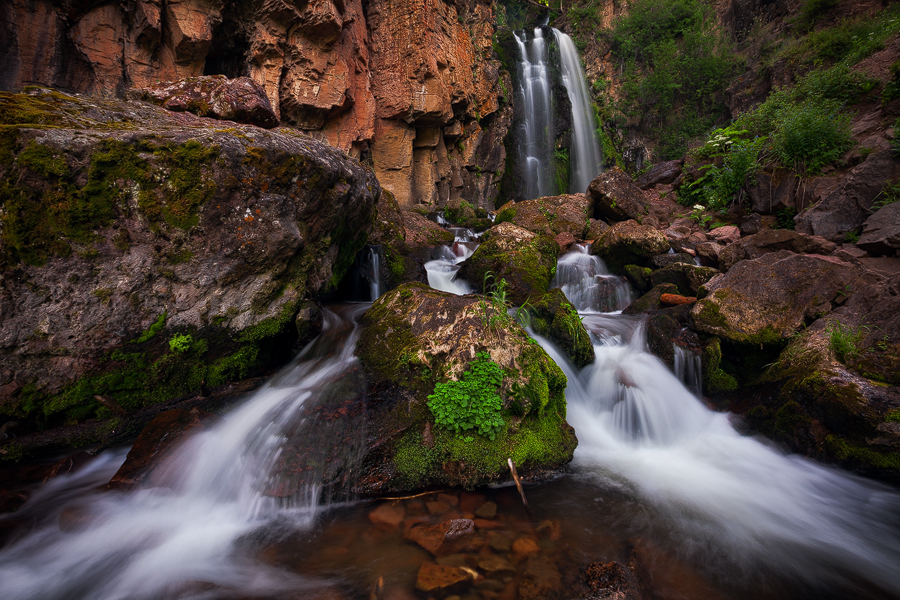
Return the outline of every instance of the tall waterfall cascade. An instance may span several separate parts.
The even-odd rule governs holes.
[[[554,111],[552,89],[554,84],[552,64],[558,64],[561,81],[566,90],[571,106],[572,141],[569,151],[569,193],[584,193],[592,180],[601,170],[602,158],[596,132],[596,123],[578,52],[571,38],[557,29],[551,29],[555,46],[552,50],[545,33],[547,28],[535,28],[531,39],[522,31],[514,32],[519,51],[516,98],[521,112],[519,154],[518,159],[521,167],[523,192],[527,200],[565,192],[556,188],[554,151],[556,132],[554,128]]]

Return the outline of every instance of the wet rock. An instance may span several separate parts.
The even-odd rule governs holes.
[[[765,230],[742,239],[728,246],[719,252],[718,259],[721,269],[727,270],[737,263],[742,260],[759,258],[765,254],[782,250],[787,250],[800,254],[814,254],[829,255],[837,248],[836,244],[817,236],[812,236],[789,230],[781,229],[777,230]]]
[[[885,255],[895,255],[900,248],[900,202],[895,202],[878,210],[864,222],[862,233],[856,246],[874,256]]]
[[[540,335],[548,337],[561,348],[578,367],[582,367],[594,361],[594,352],[592,342],[579,317],[576,309],[566,298],[561,289],[555,288],[530,303],[531,327]]]
[[[591,253],[599,256],[613,272],[619,272],[628,264],[644,264],[653,256],[666,252],[669,248],[669,244],[664,235],[650,227],[645,227],[632,220],[617,223],[592,243]]]
[[[369,495],[406,491],[437,485],[470,487],[510,479],[507,458],[513,457],[524,476],[552,472],[570,460],[576,439],[564,419],[566,377],[539,346],[532,343],[522,327],[507,315],[506,305],[497,306],[476,296],[459,296],[434,290],[421,284],[409,282],[383,295],[361,319],[364,328],[356,349],[369,386],[366,413],[367,450],[358,485]],[[478,352],[487,352],[503,373],[498,391],[504,425],[493,440],[472,430],[454,431],[436,425],[427,404],[429,394],[433,394],[437,383],[459,380],[471,367]],[[482,503],[472,506],[469,497],[462,497],[460,512],[474,512]],[[426,448],[424,435],[427,429],[432,434]],[[467,435],[472,440],[461,443]]]
[[[464,491],[460,495],[459,506],[460,510],[464,512],[474,513],[486,500],[486,497],[482,494],[476,492]]]
[[[685,295],[697,295],[700,287],[708,282],[713,277],[720,272],[710,267],[700,267],[693,264],[677,263],[665,268],[653,271],[650,278],[652,287],[665,283],[670,283],[677,286],[680,294]]]
[[[666,253],[654,256],[650,261],[650,266],[655,269],[661,269],[677,263],[684,263],[694,265],[694,257],[687,253]]]
[[[783,250],[767,254],[758,259],[741,261],[735,265],[713,285],[706,285],[708,295],[696,304],[690,315],[696,330],[728,339],[734,342],[753,344],[779,343],[792,335],[802,326],[812,310],[824,305],[829,311],[834,303],[841,302],[858,286],[861,274],[857,267],[836,259],[815,255],[802,255]]]
[[[595,240],[611,227],[604,221],[594,219],[590,219],[590,224],[585,234],[585,240]]]
[[[109,485],[115,488],[137,486],[152,487],[168,485],[171,474],[164,469],[158,470],[186,439],[210,426],[219,419],[214,415],[194,410],[173,409],[158,414],[141,432],[128,454],[125,461],[110,481]]]
[[[794,218],[797,231],[811,235],[816,235],[835,242],[842,240],[847,232],[857,230],[869,216],[871,207],[876,198],[882,191],[885,181],[895,180],[900,167],[893,157],[890,149],[881,149],[869,155],[863,162],[852,169],[848,175],[841,180],[839,184],[823,194],[821,201],[803,211]]]
[[[660,303],[669,306],[674,306],[687,304],[691,304],[697,301],[697,297],[690,297],[671,294],[662,294],[660,297]]]
[[[476,530],[474,521],[469,519],[453,519],[434,525],[420,525],[412,528],[405,534],[406,538],[416,543],[435,556],[452,554],[463,549]]]
[[[724,247],[720,244],[716,242],[704,242],[696,246],[697,257],[702,266],[714,267],[715,268],[719,267],[719,256]]]
[[[445,513],[450,509],[450,505],[444,502],[438,501],[426,502],[426,507],[429,513],[433,515],[439,515]]]
[[[564,232],[559,234],[554,238],[560,248],[560,253],[564,254],[569,251],[572,245],[576,243],[576,239],[570,232]]]
[[[482,237],[483,241],[472,255],[463,264],[459,274],[477,290],[487,292],[501,280],[507,280],[509,300],[516,304],[522,304],[531,296],[537,296],[547,291],[555,269],[559,250],[558,244],[550,237],[536,234],[510,223],[501,223],[488,230]],[[486,273],[492,273],[494,278],[487,280],[488,290],[483,290]]]
[[[507,559],[497,556],[488,556],[478,561],[478,568],[490,577],[501,577],[505,575],[509,575],[515,573],[515,568]]]
[[[588,566],[586,574],[586,582],[591,589],[590,593],[583,596],[578,600],[642,600],[641,587],[636,577],[626,566],[621,563],[613,561],[606,563],[592,563]]]
[[[676,285],[671,283],[663,283],[654,287],[623,310],[622,314],[634,315],[661,308],[661,298],[663,294],[669,294],[678,295],[678,289]]]
[[[515,540],[512,545],[512,551],[515,557],[520,560],[531,556],[538,553],[540,549],[536,541],[529,537],[522,537]]]
[[[414,249],[407,243],[407,235],[404,216],[393,194],[383,189],[376,202],[374,223],[368,241],[369,245],[380,246],[384,262],[380,275],[387,290],[409,281],[418,281],[427,282],[427,275],[423,265],[429,258],[429,249],[422,243]],[[446,234],[438,233],[444,240],[448,239]],[[413,226],[420,225],[421,221],[414,221]],[[427,233],[424,238],[423,242],[427,241]]]
[[[471,581],[472,577],[468,571],[459,567],[443,566],[430,563],[423,563],[418,572],[416,582],[416,589],[428,593],[448,593],[461,590]]]
[[[638,177],[633,183],[642,190],[647,190],[661,184],[672,184],[682,172],[682,166],[683,164],[681,160],[674,160],[656,164],[647,171]]]
[[[641,267],[637,265],[626,265],[623,270],[624,275],[638,293],[644,293],[649,290],[651,286],[650,281],[652,270],[647,267]]]
[[[548,557],[538,556],[528,560],[519,585],[519,596],[521,600],[535,600],[550,597],[560,590],[562,583],[562,578],[553,560]]]
[[[403,211],[402,215],[405,237],[405,242],[412,252],[419,256],[428,256],[432,248],[439,245],[453,242],[454,238],[453,234],[436,223],[413,211]]]
[[[475,514],[479,517],[483,519],[492,519],[496,516],[497,512],[497,507],[496,503],[492,502],[486,502],[480,507],[478,509]]]
[[[594,217],[614,222],[637,219],[642,215],[647,213],[647,199],[643,191],[635,185],[631,177],[617,167],[615,167],[602,173],[593,180],[589,186],[588,193],[594,201]]]
[[[506,534],[500,533],[495,533],[488,538],[488,544],[491,549],[497,552],[504,553],[510,552],[512,547],[512,541]]]
[[[213,75],[190,78],[170,83],[160,83],[141,90],[143,97],[169,110],[181,112],[187,111],[198,115],[255,125],[266,128],[272,128],[278,126],[278,119],[263,88],[249,77],[239,77],[235,79],[229,79],[223,75]]]
[[[708,234],[708,238],[711,238],[712,240],[724,245],[732,244],[740,239],[741,235],[739,228],[732,226],[723,226],[711,230]],[[702,239],[697,241],[699,244],[707,240]]]
[[[495,223],[510,222],[534,233],[555,237],[562,233],[570,233],[574,238],[583,239],[587,229],[588,219],[592,214],[592,202],[590,197],[585,194],[571,194],[558,196],[544,197],[505,205],[498,213]]]

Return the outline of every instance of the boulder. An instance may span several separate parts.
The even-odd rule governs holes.
[[[654,287],[623,310],[622,314],[634,315],[662,308],[661,297],[665,294],[678,295],[678,290],[676,285],[669,283],[663,283]]]
[[[531,296],[538,296],[547,291],[551,280],[555,272],[559,246],[553,238],[533,233],[521,227],[506,222],[494,226],[481,237],[483,241],[471,256],[463,264],[459,274],[477,290],[488,292],[502,280],[506,280],[508,299],[517,304],[522,304]],[[483,289],[486,282],[488,289]],[[490,273],[492,277],[485,278]]]
[[[566,195],[538,198],[505,205],[498,213],[495,223],[511,222],[532,232],[553,237],[565,232],[579,239],[584,239],[588,227],[589,219],[593,212],[591,198],[585,194]]]
[[[727,270],[737,263],[742,260],[759,258],[765,254],[782,250],[788,250],[794,253],[803,254],[814,254],[829,255],[836,249],[837,245],[823,238],[785,229],[768,229],[744,238],[726,247],[719,252],[718,261],[721,269]]]
[[[156,84],[141,90],[142,97],[169,110],[181,112],[189,112],[202,116],[250,124],[266,128],[277,127],[279,121],[263,88],[248,76],[229,79],[223,75],[211,75],[209,76],[193,77],[174,82]]]
[[[764,172],[757,173],[755,177],[755,184],[746,186],[753,212],[769,215],[773,215],[782,210],[796,208],[795,196],[799,186],[797,175],[790,171],[779,169],[772,173]]]
[[[549,338],[563,350],[576,366],[581,367],[593,362],[595,357],[592,342],[578,315],[577,311],[559,288],[555,288],[535,300],[530,301],[531,326],[536,333]]]
[[[402,219],[405,235],[405,242],[410,252],[419,258],[428,260],[432,249],[439,245],[453,243],[454,235],[433,221],[414,211],[402,211]]]
[[[646,227],[633,220],[627,220],[616,224],[594,241],[591,249],[591,253],[599,256],[613,272],[621,272],[624,266],[628,264],[644,264],[652,257],[667,251],[670,246],[664,235],[652,227]]]
[[[864,222],[862,234],[856,245],[863,250],[872,255],[895,255],[900,247],[900,202],[895,202],[878,210]]]
[[[887,279],[868,277],[875,280],[857,290],[841,311],[843,319],[853,324],[855,330],[861,333],[857,351],[846,363],[867,377],[900,386],[900,274],[895,274]]]
[[[588,193],[594,201],[594,217],[613,222],[624,221],[630,219],[636,219],[647,212],[647,200],[643,191],[635,185],[631,177],[619,168],[615,167],[602,173],[593,180],[589,186]]]
[[[650,289],[650,277],[652,270],[647,267],[641,267],[637,265],[626,265],[623,269],[623,273],[626,278],[638,293],[644,293]]]
[[[383,189],[376,204],[376,213],[372,230],[369,237],[368,244],[380,246],[383,259],[380,276],[388,290],[408,281],[428,281],[423,265],[429,257],[430,248],[426,247],[428,235],[416,228],[409,239],[419,241],[421,245],[416,248],[417,252],[407,243],[407,234],[404,215],[392,193]],[[452,234],[435,232],[434,236],[444,240],[452,241]],[[410,219],[414,227],[418,225],[429,226],[414,218]]]
[[[878,195],[882,192],[885,182],[896,179],[900,166],[894,158],[890,149],[882,149],[871,154],[860,164],[853,168],[840,184],[825,192],[821,201],[806,209],[794,218],[797,230],[806,234],[819,236],[832,241],[842,241],[846,233],[858,230],[868,217],[873,203]]]
[[[654,256],[650,261],[650,266],[655,269],[661,269],[677,263],[694,264],[694,257],[687,253],[676,253],[672,252]]]
[[[694,242],[699,243],[705,242],[709,238],[721,244],[726,245],[732,244],[740,239],[741,233],[738,227],[732,226],[723,226],[710,230],[707,236]]]
[[[572,430],[565,421],[565,375],[547,355],[507,313],[506,305],[474,296],[456,296],[410,282],[384,294],[361,319],[364,326],[356,350],[368,382],[366,417],[367,451],[359,480],[359,491],[366,495],[393,493],[437,485],[471,487],[510,479],[507,458],[512,458],[522,476],[531,477],[556,471],[571,459],[576,441]],[[502,374],[499,385],[485,382],[484,389],[496,389],[502,423],[492,437],[470,429],[457,432],[437,423],[427,399],[439,389],[456,389],[447,383],[481,376],[491,368],[481,353],[486,353]]]
[[[647,171],[634,180],[634,184],[642,190],[647,190],[661,184],[672,184],[682,172],[683,161],[679,160],[673,160],[656,164]]]
[[[702,266],[719,267],[719,256],[724,247],[720,244],[716,242],[704,242],[697,245],[695,249],[699,261]]]
[[[676,263],[666,268],[653,271],[650,277],[651,286],[656,286],[665,283],[671,283],[677,286],[680,294],[687,295],[696,295],[701,287],[720,272],[712,267],[702,267],[692,264]]]
[[[585,240],[595,240],[606,231],[610,228],[606,222],[592,218],[589,221],[589,225],[585,235]]]
[[[752,213],[741,220],[740,231],[742,236],[747,236],[755,234],[765,229],[776,229],[778,226],[778,221],[776,217],[771,215],[761,215],[757,213]]]
[[[708,295],[697,302],[691,313],[694,329],[738,343],[753,344],[782,343],[792,336],[807,320],[826,314],[843,301],[860,285],[861,273],[857,267],[837,259],[816,255],[802,255],[783,250],[752,260],[745,260],[735,265],[714,284],[706,286]]]
[[[18,123],[7,123],[6,135],[15,140],[9,160],[0,162],[0,178],[16,192],[3,196],[4,242],[0,249],[0,314],[0,364],[14,374],[0,386],[0,414],[16,415],[34,429],[110,416],[111,410],[96,398],[109,398],[130,414],[148,406],[265,372],[290,360],[299,341],[295,319],[305,308],[334,291],[367,241],[379,186],[372,173],[336,149],[304,136],[243,125],[228,126],[187,113],[175,113],[144,102],[94,101],[57,92],[36,91],[26,95],[0,94]],[[21,123],[23,114],[36,123]]]

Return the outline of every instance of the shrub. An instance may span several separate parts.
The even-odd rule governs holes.
[[[840,114],[841,105],[831,100],[811,99],[802,103],[784,108],[778,112],[778,127],[772,135],[772,148],[775,155],[783,165],[806,175],[817,174],[826,165],[834,161],[854,144],[850,132],[850,116]]]
[[[860,345],[862,341],[866,336],[868,332],[868,328],[862,327],[854,329],[849,326],[845,326],[838,321],[832,321],[826,330],[829,336],[829,343],[830,347],[840,361],[845,363],[848,359],[852,359],[860,354]]]
[[[459,381],[444,382],[436,384],[434,393],[428,396],[427,404],[433,415],[437,425],[452,430],[457,433],[474,430],[493,440],[505,423],[500,411],[502,406],[498,391],[503,379],[503,373],[499,366],[492,360],[487,352],[480,352],[470,365],[470,369],[463,373]]]

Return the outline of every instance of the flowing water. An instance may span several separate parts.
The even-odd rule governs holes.
[[[597,126],[578,52],[571,38],[558,30],[552,29],[559,46],[562,77],[571,104],[572,132],[573,137],[570,152],[570,172],[569,193],[585,193],[590,183],[601,172],[602,158],[596,132]]]
[[[694,393],[697,397],[702,397],[702,359],[701,355],[693,352],[673,342],[674,363],[673,370],[676,376],[682,383],[686,387]]]
[[[634,294],[629,284],[623,278],[610,274],[600,257],[589,254],[589,246],[576,244],[571,251],[559,259],[556,274],[551,284],[551,288],[561,288],[566,296],[579,312],[587,313],[620,311],[628,306],[634,299]]]
[[[472,293],[472,288],[470,284],[457,276],[462,262],[472,255],[479,244],[475,241],[478,237],[471,229],[455,227],[448,228],[454,235],[454,243],[449,246],[440,246],[436,248],[437,258],[424,264],[426,270],[429,286],[435,289],[461,295]]]
[[[552,168],[552,154],[554,146],[553,115],[551,99],[551,85],[549,71],[549,48],[542,28],[535,28],[531,39],[527,38],[524,31],[514,32],[520,55],[517,76],[518,85],[517,94],[517,105],[523,112],[521,141],[518,145],[519,163],[522,167],[525,199],[530,199],[554,195],[556,191]]]

